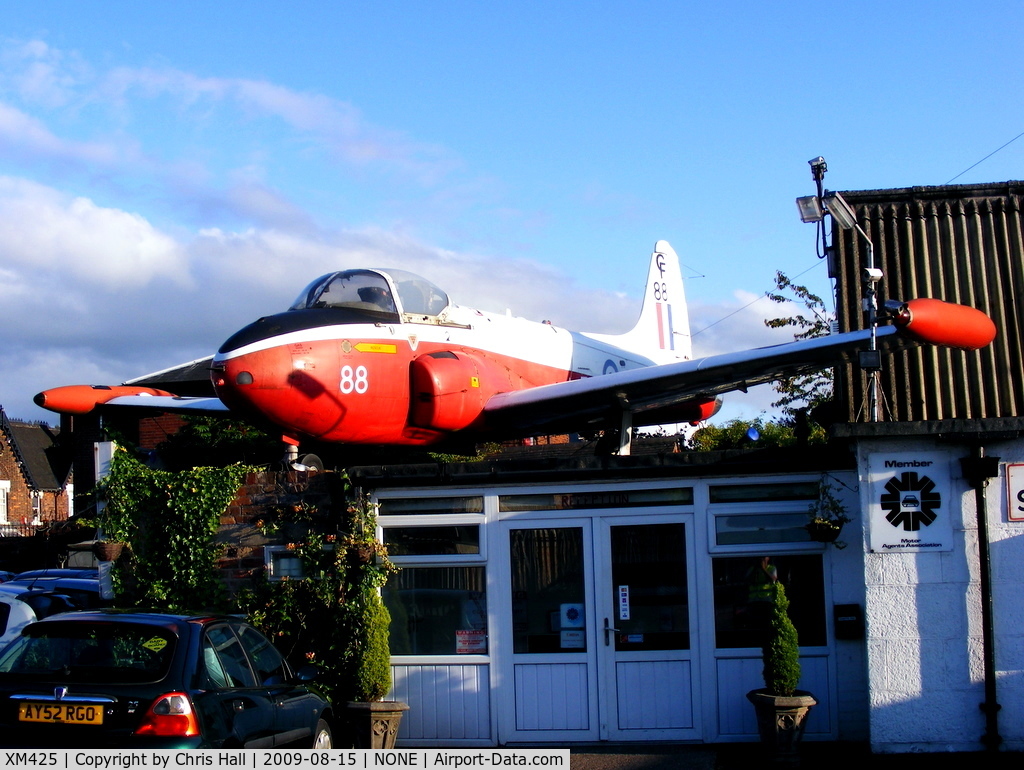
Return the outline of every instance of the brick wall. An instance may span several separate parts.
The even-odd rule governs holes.
[[[18,523],[32,520],[33,513],[30,493],[12,448],[5,433],[0,430],[0,480],[10,480],[10,489],[8,493],[8,521],[12,523]]]
[[[345,505],[344,484],[338,474],[329,472],[290,472],[262,472],[248,474],[236,497],[222,516],[217,540],[226,547],[218,565],[227,588],[231,594],[246,586],[264,568],[264,546],[289,543],[289,532],[287,526],[276,537],[268,537],[259,530],[257,522],[267,519],[275,508],[293,506],[303,503],[327,510],[330,506]]]
[[[154,416],[149,416],[138,421],[138,446],[142,449],[151,450],[178,432],[185,423],[183,416],[173,414],[163,414]]]

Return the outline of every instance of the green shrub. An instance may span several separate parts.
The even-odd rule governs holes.
[[[155,470],[147,467],[120,445],[113,455],[109,474],[99,489],[107,505],[96,519],[106,539],[126,543],[128,552],[115,564],[114,578],[117,606],[138,606],[176,612],[225,609],[226,597],[215,565],[223,547],[215,541],[221,515],[234,498],[245,475],[251,468],[235,465],[224,468],[197,467],[177,472]]]
[[[783,585],[777,582],[772,584],[773,596],[773,604],[769,622],[769,626],[762,653],[764,667],[763,674],[766,688],[770,694],[778,696],[792,696],[799,683],[801,672],[797,631],[788,614],[789,601],[786,596]]]
[[[365,598],[365,606],[362,614],[363,624],[361,631],[362,653],[358,660],[355,685],[354,700],[365,701],[381,701],[389,692],[391,685],[391,676],[389,638],[390,615],[377,592],[373,590]]]

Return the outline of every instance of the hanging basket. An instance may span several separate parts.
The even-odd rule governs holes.
[[[375,556],[375,551],[372,545],[363,544],[349,546],[346,556],[350,565],[357,567],[363,565],[370,564],[373,560]]]
[[[124,547],[124,543],[112,541],[99,541],[94,543],[92,549],[94,554],[99,561],[108,562],[116,561],[120,556]]]
[[[841,522],[825,521],[812,521],[805,525],[811,540],[816,542],[831,543],[836,541],[842,530],[843,525]]]

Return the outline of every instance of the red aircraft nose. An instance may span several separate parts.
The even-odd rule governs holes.
[[[331,365],[329,349],[315,352],[308,346],[277,346],[248,353],[220,362],[214,378],[218,395],[230,408],[259,415],[290,431],[316,437],[323,436],[337,426],[345,416],[346,408],[338,396],[337,382],[331,382],[337,367]]]

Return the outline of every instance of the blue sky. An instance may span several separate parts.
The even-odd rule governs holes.
[[[77,382],[112,383],[207,354],[243,323],[284,308],[310,279],[329,270],[358,265],[402,266],[431,278],[461,303],[592,331],[624,331],[637,313],[646,262],[656,239],[669,239],[682,258],[698,355],[780,341],[761,324],[780,309],[757,297],[770,289],[776,269],[826,295],[831,289],[815,253],[815,228],[800,223],[792,199],[814,192],[807,160],[823,154],[829,165],[826,187],[843,190],[1002,181],[1024,177],[1024,138],[956,177],[1023,131],[1019,46],[1024,8],[1019,2],[955,3],[848,2],[832,11],[820,3],[568,2],[263,2],[54,2],[6,4],[0,15],[0,316],[5,332],[0,401],[11,418],[50,419],[30,403],[38,389]],[[728,416],[756,416],[773,398],[765,389],[732,401]]]

